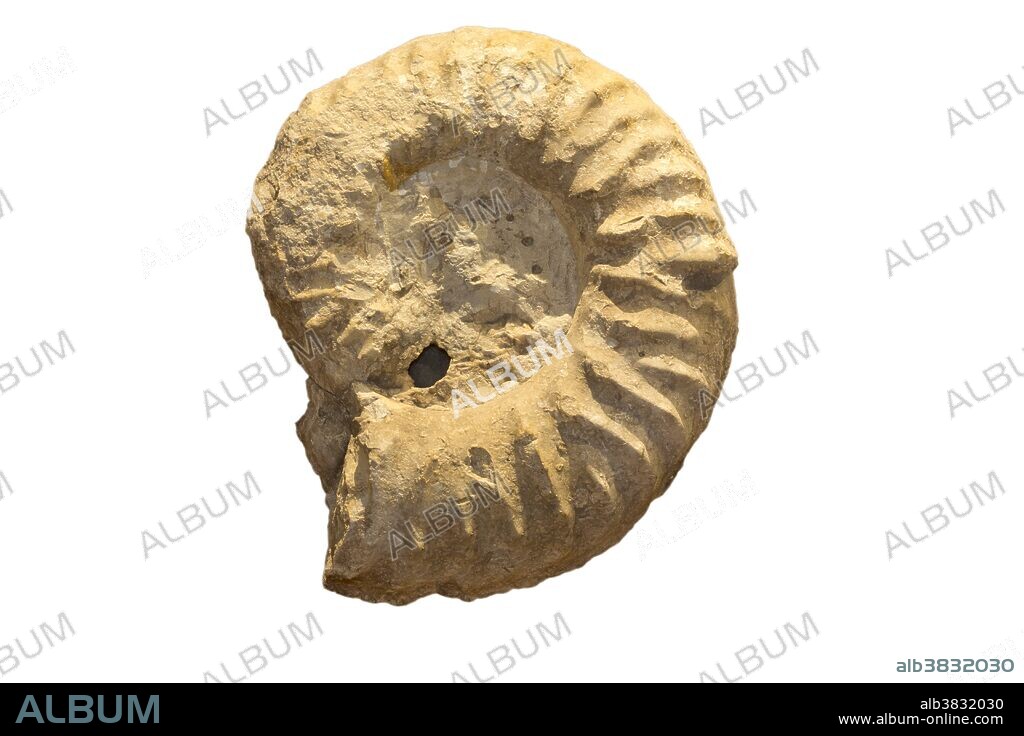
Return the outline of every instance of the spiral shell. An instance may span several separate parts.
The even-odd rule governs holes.
[[[344,595],[402,604],[434,592],[467,600],[532,584],[576,567],[618,542],[669,484],[702,429],[726,373],[738,330],[731,273],[737,260],[702,165],[678,128],[637,86],[556,40],[526,32],[467,28],[411,41],[310,94],[284,125],[254,189],[264,208],[250,214],[247,228],[269,305],[286,338],[301,344],[312,330],[325,352],[307,364],[310,406],[298,425],[309,459],[323,482],[330,514],[324,586]],[[430,351],[447,353],[451,365],[433,385],[416,385],[409,368]]]

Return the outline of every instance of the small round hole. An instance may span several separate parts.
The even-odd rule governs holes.
[[[410,365],[408,371],[413,380],[414,386],[420,388],[430,387],[446,375],[451,361],[450,356],[440,347],[432,343],[425,348],[421,353]]]

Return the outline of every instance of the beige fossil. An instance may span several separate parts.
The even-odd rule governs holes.
[[[737,260],[703,167],[676,125],[637,86],[562,43],[533,33],[464,27],[453,32],[415,39],[308,95],[284,125],[254,188],[264,209],[250,214],[247,228],[267,300],[286,338],[301,343],[312,329],[326,352],[307,362],[309,406],[297,429],[327,494],[329,538],[323,585],[344,595],[403,604],[432,593],[470,599],[529,585],[579,566],[619,541],[670,483],[707,421],[705,406],[726,375],[737,329],[732,275]],[[431,385],[410,376],[410,366],[433,345],[451,356],[447,373]]]

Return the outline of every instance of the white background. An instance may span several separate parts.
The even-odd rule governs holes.
[[[917,657],[1015,657],[1016,673],[965,681],[1024,680],[1021,418],[1024,379],[950,420],[948,389],[988,391],[980,372],[1010,354],[1023,367],[1021,313],[1024,95],[993,114],[980,90],[1011,72],[1024,89],[1020,9],[1011,4],[861,3],[845,12],[811,5],[632,2],[624,4],[528,2],[511,3],[247,3],[231,10],[212,3],[177,3],[161,11],[126,4],[16,4],[3,10],[0,36],[0,186],[11,206],[0,219],[0,362],[32,361],[30,348],[65,330],[76,352],[0,395],[0,468],[13,490],[0,501],[0,648],[66,613],[76,634],[0,677],[0,681],[200,681],[222,663],[239,673],[239,651],[313,612],[325,633],[249,679],[265,681],[451,681],[453,671],[493,676],[486,653],[533,627],[561,613],[572,633],[498,677],[496,681],[645,680],[690,681],[740,672],[736,652],[810,615],[820,633],[745,677],[744,681],[941,681],[951,675],[897,675],[896,661]],[[720,201],[748,191],[758,210],[728,227],[741,257],[736,276],[741,329],[734,370],[809,330],[821,351],[717,412],[668,491],[620,544],[577,570],[538,585],[470,603],[433,596],[403,608],[348,599],[320,589],[327,509],[292,425],[305,409],[304,375],[297,368],[207,420],[202,391],[239,385],[238,370],[284,346],[265,302],[243,228],[245,199],[282,123],[306,93],[413,37],[464,25],[507,27],[552,35],[637,82],[678,122],[702,158]],[[145,561],[141,534],[251,470],[264,493]],[[925,248],[919,230],[995,188],[1007,211],[925,259],[888,274],[884,249]],[[202,109],[241,105],[238,88],[292,58],[302,62],[313,47],[324,71],[208,136]],[[1007,493],[889,559],[885,530],[925,532],[920,512],[996,470]],[[807,49],[821,68],[740,117],[702,133],[699,109],[739,108],[734,88]],[[947,109],[966,98],[989,117],[950,132]],[[32,70],[64,48],[75,69],[41,84]],[[681,531],[678,520],[692,502],[701,524]],[[184,247],[178,231],[198,222],[204,230]],[[739,487],[754,489],[746,500],[719,504]],[[238,203],[229,222],[217,211],[225,202]]]

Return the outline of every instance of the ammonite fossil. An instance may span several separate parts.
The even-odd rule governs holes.
[[[737,260],[703,167],[678,128],[637,86],[559,41],[526,32],[467,28],[411,41],[310,94],[286,122],[254,187],[263,209],[250,215],[247,228],[269,305],[287,340],[308,345],[312,332],[325,351],[307,362],[309,406],[297,429],[327,494],[329,543],[323,582],[333,592],[401,605],[434,592],[467,600],[533,584],[578,566],[618,542],[669,484],[707,420],[734,348],[737,326],[732,275]]]

